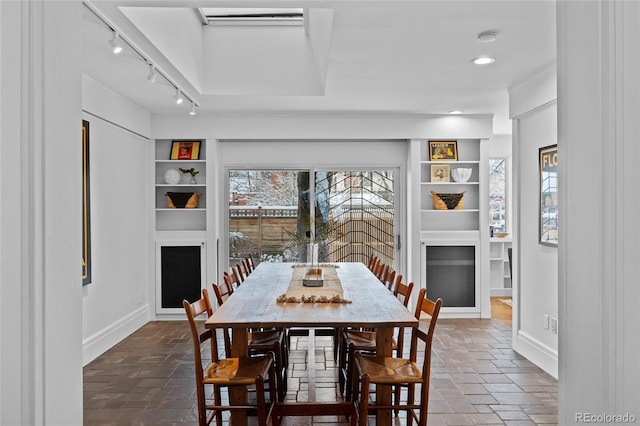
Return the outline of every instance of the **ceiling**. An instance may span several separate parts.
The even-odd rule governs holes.
[[[174,101],[175,87],[160,77],[153,85],[147,81],[149,65],[132,50],[132,45],[198,105],[197,113],[274,113],[445,114],[452,110],[462,110],[464,114],[490,114],[494,116],[494,134],[510,134],[511,127],[508,117],[508,89],[555,63],[555,1],[366,1],[165,1],[141,0],[137,1],[91,1],[85,11],[83,21],[84,73],[152,113],[188,113],[190,102],[177,106]],[[305,34],[305,27],[273,29],[252,27],[202,27],[193,8],[204,7],[304,7],[310,23]],[[108,42],[112,34],[105,21],[129,43],[120,55],[114,55]],[[484,31],[496,31],[497,39],[489,43],[478,42],[477,35]],[[470,59],[485,55],[495,57],[496,63],[480,66],[472,63]]]

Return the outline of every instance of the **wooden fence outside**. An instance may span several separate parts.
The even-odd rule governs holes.
[[[338,237],[333,241],[329,241],[327,249],[328,257],[322,261],[336,262],[349,262],[354,261],[367,262],[371,255],[378,256],[385,263],[392,264],[394,252],[394,218],[392,209],[376,208],[364,208],[360,209],[333,209],[334,218],[339,225]],[[262,255],[282,256],[296,231],[297,207],[276,207],[230,206],[229,228],[231,236],[230,264],[234,264],[249,253],[258,261]]]

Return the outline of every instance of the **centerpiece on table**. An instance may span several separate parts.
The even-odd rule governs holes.
[[[291,239],[287,246],[290,250],[294,248],[298,250],[300,258],[304,258],[305,254],[309,266],[303,278],[303,286],[310,287],[320,287],[324,285],[324,281],[323,270],[320,266],[320,252],[324,251],[322,246],[328,244],[328,240],[338,238],[341,234],[338,223],[334,221],[324,221],[317,219],[313,220],[308,216],[302,216],[301,221],[303,229],[307,229],[306,231],[288,232]],[[314,230],[313,234],[311,229]]]

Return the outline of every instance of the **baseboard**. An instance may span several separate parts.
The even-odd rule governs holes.
[[[555,378],[558,379],[558,352],[550,347],[540,342],[529,335],[525,332],[519,331],[516,343],[514,346],[514,350]]]
[[[89,363],[148,322],[150,313],[150,306],[146,304],[123,318],[91,336],[83,340],[83,367]]]
[[[512,297],[512,288],[491,288],[490,292],[490,296],[493,297]]]

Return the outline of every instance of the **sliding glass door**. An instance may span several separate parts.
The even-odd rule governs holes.
[[[307,262],[313,259],[322,262],[367,262],[372,255],[378,256],[386,264],[394,264],[396,225],[395,184],[396,170],[316,170],[230,169],[228,176],[229,181],[228,264],[233,265],[246,256],[251,255],[256,262]]]

